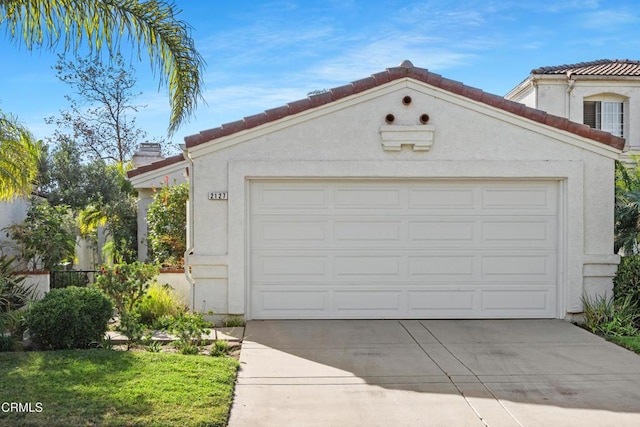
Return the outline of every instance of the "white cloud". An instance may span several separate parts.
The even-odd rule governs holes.
[[[622,10],[599,10],[592,12],[586,13],[581,16],[581,23],[584,28],[603,31],[616,32],[620,30],[619,26],[638,22],[639,18],[638,13]]]
[[[449,48],[440,38],[401,34],[390,34],[362,46],[356,46],[324,61],[307,71],[307,75],[317,81],[338,84],[343,84],[353,80],[363,78],[390,67],[398,66],[403,60],[408,59],[416,66],[433,70],[443,70],[466,63],[473,57],[472,53],[465,52],[464,49]]]

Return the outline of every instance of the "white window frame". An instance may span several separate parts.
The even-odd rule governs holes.
[[[584,98],[583,103],[584,112],[583,117],[583,122],[594,128],[608,132],[616,136],[625,137],[626,118],[627,112],[626,103],[624,98],[615,96],[600,96],[594,97]],[[593,103],[593,113],[594,117],[588,121],[587,114],[587,103]]]

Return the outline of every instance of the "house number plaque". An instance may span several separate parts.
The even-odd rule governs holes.
[[[226,192],[210,192],[208,195],[208,199],[211,200],[228,200],[228,193]]]

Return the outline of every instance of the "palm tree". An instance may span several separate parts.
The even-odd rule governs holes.
[[[152,67],[160,76],[160,85],[166,84],[169,90],[171,111],[168,131],[172,135],[183,121],[194,112],[198,101],[202,99],[201,89],[204,61],[197,51],[189,34],[189,25],[175,17],[180,13],[173,3],[157,0],[142,1],[128,0],[0,0],[0,25],[10,39],[16,42],[23,41],[27,49],[41,48],[53,50],[61,46],[63,50],[77,53],[80,47],[87,45],[93,51],[107,50],[111,55],[116,52],[124,35],[137,47],[139,55],[146,48]],[[18,124],[16,119],[0,112],[0,200],[7,200],[31,192],[33,180],[37,171],[37,148],[27,130]]]
[[[41,146],[33,137],[28,130],[19,123],[15,117],[5,114],[0,109],[0,201],[11,200],[16,197],[27,196],[31,193],[36,175],[37,175],[40,158]]]
[[[204,61],[195,48],[194,42],[189,33],[190,27],[183,21],[176,19],[179,12],[173,3],[160,0],[139,1],[132,0],[0,0],[0,25],[11,40],[16,41],[22,40],[27,49],[40,48],[54,50],[60,46],[66,51],[70,50],[76,53],[85,44],[93,50],[99,51],[105,48],[111,53],[117,51],[124,35],[137,46],[139,55],[146,48],[152,67],[160,76],[160,83],[168,86],[171,110],[168,133],[173,134],[186,117],[192,114],[202,97],[201,92]]]

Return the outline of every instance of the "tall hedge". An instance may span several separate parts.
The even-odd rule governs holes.
[[[630,296],[634,304],[640,303],[640,255],[630,255],[622,258],[616,275],[613,280],[614,286],[614,297],[618,300]]]

